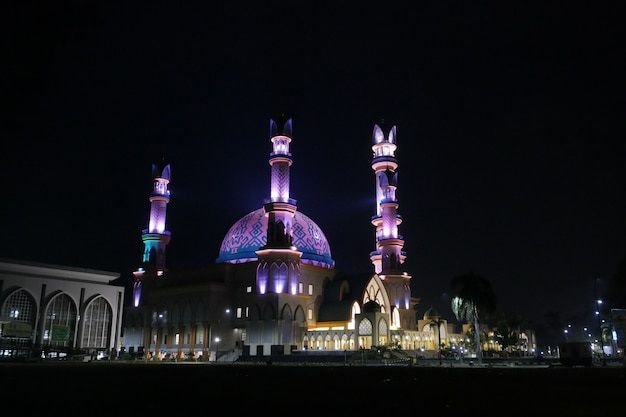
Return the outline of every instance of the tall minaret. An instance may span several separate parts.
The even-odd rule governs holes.
[[[142,230],[142,238],[144,246],[142,265],[138,270],[134,272],[135,280],[133,291],[133,305],[138,306],[140,301],[142,282],[145,276],[161,276],[166,269],[165,262],[165,257],[166,247],[169,242],[171,237],[171,233],[165,229],[166,225],[166,213],[167,205],[170,200],[170,193],[168,186],[171,176],[171,172],[170,165],[163,159],[160,164],[152,164],[152,172],[154,180],[153,185],[153,189],[149,197],[151,208],[148,229]]]
[[[296,294],[300,273],[300,259],[302,252],[298,251],[292,244],[293,221],[296,210],[296,200],[289,197],[290,187],[290,167],[292,163],[290,148],[290,143],[292,139],[292,119],[281,114],[280,118],[270,119],[270,138],[273,148],[269,158],[269,164],[271,168],[271,178],[270,199],[265,201],[264,208],[268,220],[266,244],[256,252],[259,262],[257,273],[257,290],[259,294],[272,293],[287,293]]]
[[[384,122],[374,125],[372,144],[373,158],[371,166],[375,173],[376,183],[376,214],[371,220],[376,229],[376,250],[369,255],[377,273],[387,288],[393,305],[401,309],[411,309],[410,276],[402,271],[402,265],[405,259],[405,252],[403,251],[404,241],[398,231],[398,227],[402,221],[401,217],[397,214],[398,204],[396,196],[398,163],[395,156],[396,146],[396,126],[386,127]]]

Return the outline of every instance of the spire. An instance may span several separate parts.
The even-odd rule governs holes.
[[[166,247],[169,242],[171,237],[171,233],[165,229],[166,225],[166,213],[167,205],[170,200],[170,192],[168,187],[171,177],[171,171],[170,164],[163,158],[160,163],[152,163],[153,188],[150,194],[149,199],[151,206],[148,228],[142,231],[142,239],[144,246],[142,262],[142,266],[138,270],[134,272],[135,280],[133,294],[133,305],[138,306],[140,301],[142,282],[146,273],[150,276],[161,276],[166,269],[165,262],[165,257]]]
[[[296,209],[296,201],[290,198],[290,168],[293,162],[291,157],[290,148],[292,137],[292,119],[282,114],[278,118],[270,119],[270,140],[272,144],[272,151],[269,158],[269,162],[271,169],[271,175],[270,198],[263,207],[268,215],[268,226],[266,247],[290,247],[292,243],[292,231],[293,219]]]
[[[272,144],[272,151],[269,157],[269,164],[271,168],[271,175],[270,198],[264,203],[264,209],[268,219],[266,244],[256,252],[259,262],[257,270],[257,290],[259,294],[272,293],[287,293],[295,295],[300,278],[300,258],[302,254],[293,244],[293,230],[294,216],[296,212],[296,200],[290,198],[290,168],[292,164],[290,145],[292,138],[292,118],[282,115],[276,118],[270,119],[270,140]]]
[[[402,222],[402,217],[396,212],[399,206],[396,195],[398,172],[398,162],[395,155],[396,149],[396,125],[387,125],[384,121],[374,125],[372,140],[373,157],[371,166],[375,174],[376,206],[376,212],[371,221],[376,229],[376,250],[370,253],[370,258],[376,272],[384,283],[393,305],[401,309],[409,310],[411,297],[409,282],[411,277],[401,270],[405,260],[404,243],[403,237],[399,233],[399,226]]]
[[[399,234],[398,227],[402,221],[401,217],[397,214],[398,204],[396,195],[398,172],[398,162],[395,156],[396,146],[396,126],[386,126],[384,121],[379,124],[375,124],[372,137],[372,147],[373,153],[372,168],[375,172],[376,184],[376,214],[371,221],[376,228],[376,251],[372,253],[370,257],[377,273],[387,274],[400,272],[405,255],[402,250],[404,242]]]

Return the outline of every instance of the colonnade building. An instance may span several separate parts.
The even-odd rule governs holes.
[[[63,359],[80,355],[95,359],[107,357],[122,345],[121,335],[125,288],[112,283],[119,277],[119,273],[5,259],[0,259],[0,357],[13,357]]]

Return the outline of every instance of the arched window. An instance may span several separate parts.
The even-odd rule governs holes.
[[[111,337],[112,314],[112,310],[108,302],[102,297],[98,297],[90,303],[85,311],[84,318],[84,324],[82,340],[82,348],[109,348],[109,341]]]
[[[362,335],[372,335],[373,326],[370,320],[365,318],[360,322],[359,327],[359,334]]]
[[[36,305],[32,296],[25,289],[19,289],[8,297],[2,309],[1,317],[8,318],[9,322],[5,322],[0,333],[0,339],[5,340],[10,339],[10,344],[15,345],[29,345],[32,339],[36,316]]]
[[[72,299],[66,294],[62,293],[57,296],[51,301],[46,310],[44,326],[44,344],[50,348],[65,348],[72,347],[76,325],[77,309]]]

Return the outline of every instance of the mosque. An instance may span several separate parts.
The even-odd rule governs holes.
[[[141,266],[135,271],[132,293],[126,296],[132,302],[124,310],[124,324],[121,350],[149,359],[190,359],[214,361],[232,361],[242,357],[261,357],[319,352],[343,352],[364,350],[384,346],[407,352],[435,353],[442,345],[451,346],[461,345],[462,335],[451,333],[452,327],[431,308],[421,318],[417,318],[415,307],[420,300],[411,294],[411,275],[402,269],[405,260],[404,241],[398,230],[402,220],[398,212],[397,188],[396,127],[380,123],[374,125],[371,141],[372,157],[371,166],[376,179],[376,208],[369,226],[375,228],[376,250],[368,254],[374,270],[366,275],[352,275],[336,270],[329,243],[320,227],[309,217],[298,210],[296,200],[291,198],[290,171],[293,162],[290,146],[293,139],[292,118],[283,115],[270,119],[270,176],[269,197],[262,206],[247,213],[227,231],[214,264],[182,270],[167,270],[166,250],[172,234],[166,229],[166,214],[170,196],[171,166],[165,161],[153,165],[153,189],[149,196],[150,214],[148,227],[141,234],[144,248]]]

